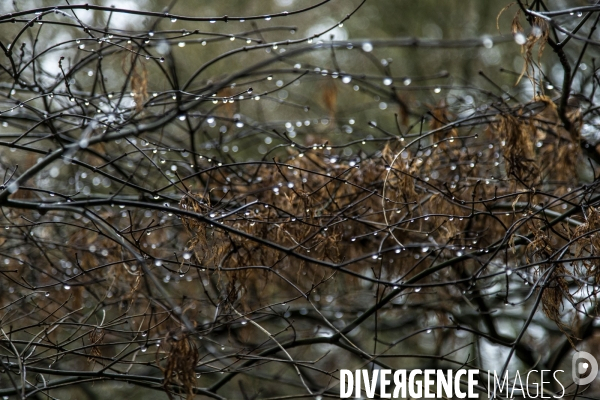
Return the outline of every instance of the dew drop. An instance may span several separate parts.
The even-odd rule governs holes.
[[[484,47],[488,49],[492,48],[493,46],[493,40],[491,38],[487,37],[485,37],[482,41]]]
[[[524,45],[527,41],[527,39],[524,34],[520,33],[518,33],[514,35],[514,39],[516,43],[520,45]]]

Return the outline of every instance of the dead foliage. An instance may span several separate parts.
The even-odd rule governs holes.
[[[549,30],[547,22],[541,18],[534,16],[530,22],[531,28],[528,34],[525,34],[524,30],[519,21],[520,15],[520,11],[515,14],[511,27],[512,35],[520,35],[527,38],[522,45],[521,50],[525,62],[521,73],[517,81],[517,84],[524,75],[527,75],[533,87],[534,91],[543,86],[543,82],[535,74],[535,70],[539,67],[542,55],[546,44],[548,40]],[[537,45],[537,58],[534,57],[534,49]]]
[[[96,358],[102,356],[101,350],[99,345],[101,345],[105,334],[105,330],[96,328],[89,333],[89,339],[92,346],[90,351],[90,355],[88,358],[88,362],[94,363],[97,362]]]
[[[174,398],[169,389],[169,385],[173,383],[183,386],[185,390],[187,400],[191,400],[194,396],[195,374],[195,368],[199,359],[199,355],[197,347],[188,337],[179,338],[169,334],[167,341],[170,347],[167,357],[167,364],[163,371],[164,378],[163,385],[170,400]]]
[[[539,175],[539,167],[535,155],[534,149],[535,127],[530,120],[523,120],[511,115],[500,115],[494,127],[495,132],[502,138],[504,150],[503,155],[507,163],[507,175],[514,176],[522,183],[530,187],[538,183]]]
[[[145,101],[148,99],[148,72],[145,63],[138,61],[139,56],[133,51],[128,51],[123,59],[122,66],[124,74],[129,75],[130,79],[131,93],[136,106],[136,111],[140,113],[143,109]]]
[[[331,121],[335,121],[336,114],[337,110],[337,100],[338,92],[336,84],[334,79],[330,79],[323,85],[322,92],[322,101]]]

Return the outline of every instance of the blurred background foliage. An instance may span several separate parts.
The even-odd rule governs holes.
[[[273,58],[297,47],[286,45],[286,41],[309,37],[334,27],[331,31],[315,39],[312,45],[324,42],[319,51],[307,51],[255,71],[241,82],[231,82],[239,88],[224,88],[219,95],[231,95],[252,87],[255,93],[271,91],[296,79],[307,68],[314,70],[290,86],[271,94],[260,105],[247,102],[220,107],[219,114],[226,118],[238,114],[269,121],[265,134],[281,144],[268,128],[283,130],[286,122],[327,120],[332,117],[342,120],[354,120],[356,124],[313,124],[310,128],[296,129],[305,144],[346,141],[335,135],[352,130],[354,138],[383,136],[368,127],[368,122],[377,119],[391,132],[396,132],[394,114],[399,114],[405,128],[425,111],[445,101],[466,100],[469,106],[486,91],[498,92],[496,85],[516,95],[522,90],[531,91],[529,84],[515,90],[514,85],[524,63],[519,48],[512,39],[510,24],[517,7],[499,16],[497,29],[496,18],[507,4],[503,1],[460,1],[461,3],[432,1],[368,1],[341,27],[335,25],[359,5],[359,1],[329,2],[313,10],[295,15],[267,20],[206,23],[135,15],[78,10],[76,17],[97,27],[110,26],[125,37],[130,33],[148,30],[152,47],[147,48],[150,55],[166,58],[167,63],[159,64],[154,58],[142,63],[147,79],[147,93],[173,91],[173,86],[189,84],[185,89],[191,91],[202,88],[250,65]],[[237,2],[232,0],[203,2],[201,6],[184,2],[162,2],[143,0],[100,4],[159,12],[169,8],[171,14],[210,17],[260,15],[302,9],[315,3],[310,1]],[[87,64],[74,75],[74,87],[87,87],[95,78],[96,60],[86,57],[96,45],[76,27],[45,25],[37,49],[49,48],[70,39],[72,44],[54,47],[41,62],[51,77],[59,73],[58,57],[66,57],[65,65],[73,66],[82,60]],[[352,51],[343,47],[331,51],[326,44],[332,39],[336,41],[388,41],[413,38],[426,41],[474,39],[483,43],[477,46],[465,45],[434,50],[428,46],[412,46],[376,45],[371,52]],[[122,70],[131,57],[121,52],[103,59],[104,83],[108,92],[120,92]],[[235,158],[255,158],[266,153],[268,146],[227,138],[226,150],[232,155],[232,148],[243,149]],[[236,52],[248,38],[254,46],[262,41],[280,43],[277,49],[273,48]],[[48,6],[55,3],[42,1],[30,2],[16,3],[15,9]],[[2,38],[9,38],[19,30],[20,26],[3,24]],[[212,139],[224,144],[217,127],[206,131]],[[332,73],[338,69],[352,76],[352,80],[346,83]],[[163,79],[158,67],[168,70],[172,76],[172,82]],[[14,10],[9,1],[0,5],[2,13]],[[224,156],[222,149],[209,149],[208,156]],[[206,69],[189,81],[195,71],[210,60]],[[392,78],[393,91],[382,80],[382,76]],[[325,79],[318,73],[326,69],[332,79]],[[228,53],[222,60],[212,62],[215,58]],[[494,84],[478,74],[481,70]],[[304,114],[297,112],[309,106]],[[233,42],[230,35],[238,36]],[[302,67],[293,71],[294,65]]]

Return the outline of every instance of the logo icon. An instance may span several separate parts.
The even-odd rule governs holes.
[[[572,373],[573,381],[578,385],[586,385],[592,383],[596,378],[598,374],[598,364],[596,360],[590,353],[583,351],[575,352],[572,358]],[[585,378],[581,377],[588,373]]]

